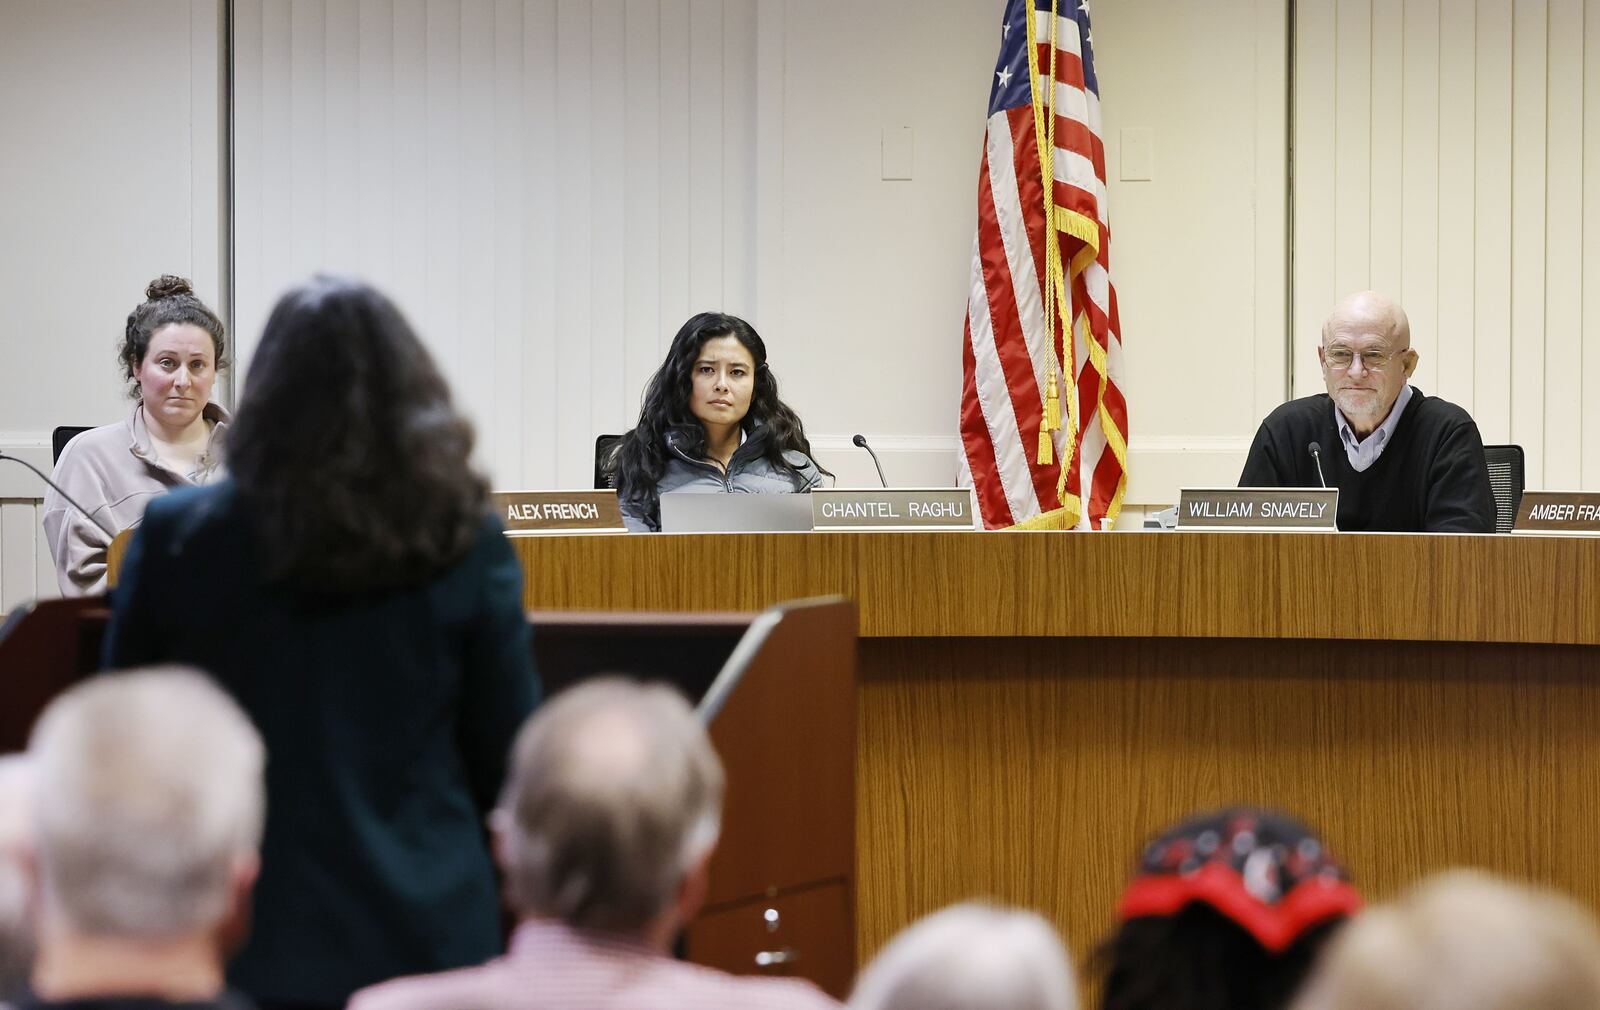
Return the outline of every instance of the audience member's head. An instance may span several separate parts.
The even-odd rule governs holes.
[[[412,327],[388,298],[364,282],[319,275],[283,294],[266,322],[229,437],[229,467],[242,495],[251,501],[263,557],[271,579],[321,593],[347,594],[419,584],[461,558],[478,536],[487,510],[487,482],[472,469],[473,428],[454,408],[448,385]]]
[[[264,818],[263,745],[253,726],[232,700],[200,673],[176,667],[94,677],[65,692],[46,709],[33,732],[29,750],[36,778],[35,835],[40,897],[39,946],[33,985],[43,994],[72,990],[95,959],[107,960],[109,951],[141,950],[152,972],[164,958],[198,950],[213,960],[219,981],[223,955],[242,937]],[[130,972],[139,973],[141,961],[121,956]]]
[[[32,893],[26,855],[32,848],[32,766],[25,754],[0,757],[0,1003],[16,992],[26,982],[33,955]]]
[[[583,683],[554,697],[529,720],[514,743],[511,766],[495,820],[497,844],[513,906],[522,917],[559,920],[575,927],[634,936],[662,950],[703,901],[707,865],[719,834],[724,775],[704,728],[682,696],[669,687],[606,679]]]
[[[1119,908],[1120,927],[1100,953],[1106,974],[1102,1010],[1276,1010],[1289,1003],[1331,932],[1360,906],[1360,898],[1322,844],[1302,825],[1282,815],[1254,808],[1234,808],[1192,818],[1159,836],[1147,847],[1139,872],[1124,893]]]
[[[1393,903],[1371,909],[1356,918],[1331,945],[1294,1010],[1591,1010],[1600,1006],[1600,934],[1592,917],[1569,899],[1554,893],[1515,886],[1476,872],[1456,871],[1433,877]]]
[[[862,972],[848,1006],[853,1010],[1077,1010],[1076,988],[1067,952],[1052,926],[1033,913],[974,904],[954,905],[918,921],[895,937]]]

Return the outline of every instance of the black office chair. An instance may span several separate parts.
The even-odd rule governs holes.
[[[75,436],[90,429],[89,427],[59,426],[52,431],[52,463],[57,462],[67,443]]]
[[[1525,485],[1525,456],[1521,446],[1513,444],[1500,445],[1486,445],[1484,449],[1496,510],[1496,532],[1506,533],[1512,530]]]
[[[607,489],[616,487],[614,479],[604,472],[604,464],[616,445],[621,442],[623,436],[618,434],[601,434],[595,440],[594,489]]]

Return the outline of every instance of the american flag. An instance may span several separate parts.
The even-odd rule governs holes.
[[[1120,387],[1121,342],[1115,291],[1110,282],[1104,149],[1088,0],[1008,0],[989,106],[965,331],[961,418],[961,481],[973,487],[987,528],[1109,528],[1120,509],[1126,484],[1128,415]],[[1056,251],[1046,246],[1046,171],[1052,176]],[[1040,425],[1052,420],[1059,404],[1059,427],[1041,440]],[[1060,398],[1049,397],[1053,375]],[[1070,361],[1071,381],[1061,370]]]

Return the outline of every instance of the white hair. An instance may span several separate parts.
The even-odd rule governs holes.
[[[718,835],[725,774],[701,723],[680,693],[670,687],[606,678],[587,681],[558,694],[528,720],[513,747],[510,768],[497,817],[510,866],[505,867],[511,904],[522,914],[555,918],[580,927],[627,933],[645,928],[669,907],[686,874],[712,850]]]
[[[1592,1010],[1600,1004],[1600,930],[1589,912],[1562,894],[1510,884],[1479,872],[1456,870],[1431,877],[1394,902],[1363,911],[1337,935],[1294,1005],[1298,1010]]]
[[[913,924],[892,940],[863,971],[849,1002],[850,1010],[1077,1010],[1076,986],[1068,954],[1055,930],[1042,918],[1032,912],[968,903],[948,907]]]
[[[256,855],[264,819],[264,749],[259,735],[237,704],[198,671],[170,667],[95,677],[72,688],[46,708],[29,742],[37,775],[36,828],[42,894],[47,907],[73,928],[92,935],[137,938],[169,937],[215,924],[228,910],[236,866]]]
[[[34,938],[30,912],[31,890],[24,854],[32,845],[32,767],[26,755],[13,754],[0,757],[0,1000],[17,991],[26,980],[34,952]]]

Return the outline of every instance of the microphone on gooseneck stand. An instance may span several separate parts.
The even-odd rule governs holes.
[[[880,462],[875,452],[870,446],[865,438],[862,434],[856,434],[852,440],[853,444],[866,450],[872,458],[877,469],[881,484],[884,488],[888,488],[887,480]]]
[[[116,534],[89,511],[72,498],[58,485],[35,466],[20,458],[0,453],[0,460],[6,460],[20,464],[32,471],[46,484],[54,490],[75,509],[87,518],[108,536],[114,538]]]
[[[1315,463],[1320,484],[1324,489],[1328,487],[1323,474],[1320,458],[1320,445],[1317,441],[1313,441],[1308,444],[1308,450]]]

